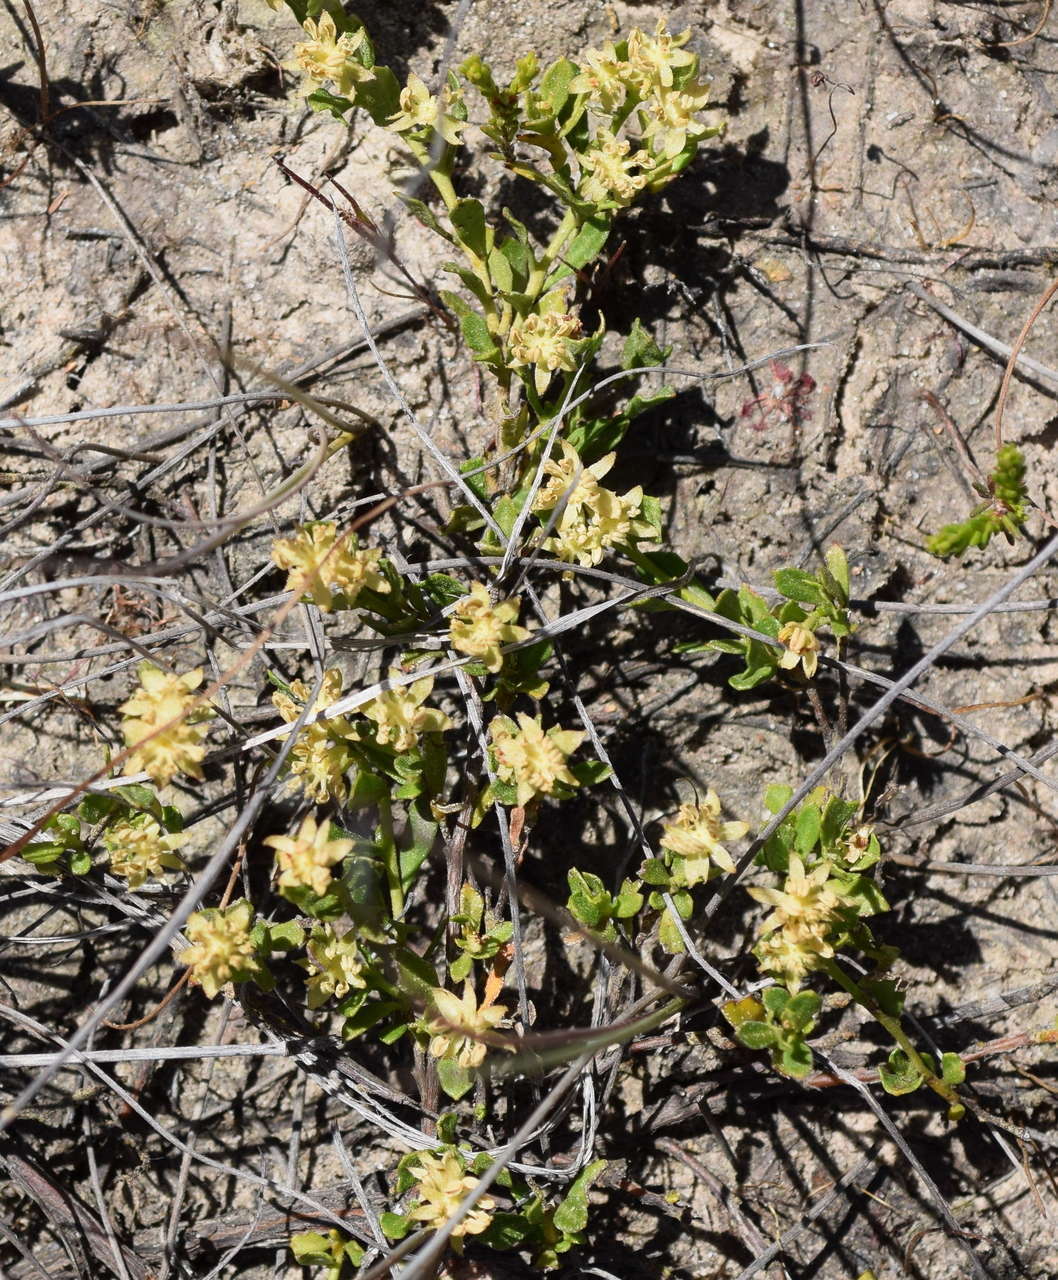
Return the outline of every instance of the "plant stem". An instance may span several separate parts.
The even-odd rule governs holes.
[[[899,1019],[883,1012],[857,982],[834,960],[822,960],[821,969],[852,996],[854,1000],[884,1028],[903,1052],[926,1084],[952,1107],[962,1107],[961,1099],[954,1087],[948,1084],[935,1074],[907,1034]]]
[[[574,210],[567,208],[559,225],[530,275],[526,288],[526,293],[535,300],[541,293],[549,271],[569,238],[577,228],[577,216]]]

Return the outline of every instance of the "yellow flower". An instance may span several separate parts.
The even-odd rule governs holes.
[[[122,728],[127,746],[137,748],[128,760],[132,769],[145,771],[158,785],[165,785],[180,771],[198,779],[202,777],[201,763],[206,750],[201,744],[206,732],[198,723],[214,715],[209,707],[194,707],[194,692],[202,682],[202,669],[198,668],[179,676],[166,673],[152,662],[144,661],[137,667],[141,687],[119,709],[123,716]]]
[[[653,168],[655,161],[648,151],[641,149],[633,153],[628,139],[619,139],[607,130],[600,130],[590,149],[579,157],[583,176],[579,191],[582,197],[598,205],[606,201],[619,204],[628,204],[649,181],[649,173],[634,171]]]
[[[415,1192],[419,1202],[407,1216],[433,1229],[441,1229],[465,1197],[477,1184],[477,1178],[465,1175],[465,1165],[453,1150],[442,1154],[420,1153],[417,1157],[417,1170],[413,1169],[418,1179]],[[459,1240],[462,1236],[479,1234],[487,1229],[490,1223],[490,1214],[496,1203],[491,1197],[482,1196],[471,1211],[452,1231],[452,1240]]]
[[[685,148],[688,140],[710,135],[713,130],[700,120],[695,119],[695,113],[704,109],[708,102],[709,88],[707,84],[691,81],[678,90],[674,88],[659,88],[644,103],[640,115],[643,126],[643,138],[650,143],[651,150],[655,156],[670,160]]]
[[[614,451],[589,466],[582,466],[579,455],[572,445],[563,440],[559,442],[562,460],[556,462],[552,456],[544,463],[544,472],[552,478],[539,489],[533,504],[533,511],[550,510],[565,502],[564,515],[576,516],[580,507],[593,507],[599,503],[601,492],[608,492],[599,486],[598,481],[610,471],[617,455]]]
[[[310,1011],[319,1008],[330,998],[343,999],[352,988],[363,989],[365,985],[355,933],[352,929],[339,937],[329,923],[315,926],[306,946],[308,959],[302,962],[311,975],[306,985],[308,990],[307,1004]]]
[[[354,85],[374,78],[374,72],[365,67],[354,56],[365,42],[366,36],[363,28],[338,34],[333,15],[323,10],[317,21],[307,17],[302,25],[310,39],[294,45],[292,65],[303,73],[310,87],[331,81],[339,95],[347,95]]]
[[[615,454],[611,453],[590,466],[582,466],[577,451],[567,442],[561,441],[562,461],[547,460],[544,470],[551,478],[540,490],[533,504],[534,511],[551,510],[564,503],[555,534],[543,545],[560,559],[589,566],[599,563],[606,549],[631,538],[653,538],[657,535],[649,523],[638,518],[643,499],[642,488],[637,486],[621,496],[597,483],[613,466]]]
[[[320,896],[326,893],[332,880],[331,867],[346,857],[353,847],[353,840],[346,838],[332,838],[330,821],[326,820],[320,825],[312,815],[307,815],[303,820],[296,836],[273,836],[266,839],[263,844],[276,850],[276,864],[281,873],[278,881],[279,887],[307,887]]]
[[[590,108],[600,115],[612,115],[624,102],[627,91],[634,77],[633,69],[629,62],[618,59],[613,42],[607,42],[601,50],[590,49],[584,52],[580,73],[570,82],[569,89],[574,94],[590,94]]]
[[[234,980],[243,980],[255,966],[254,947],[250,937],[253,907],[245,898],[224,909],[210,908],[195,912],[186,920],[185,933],[191,944],[179,954],[178,960],[191,969],[190,983],[201,986],[205,995],[212,1000],[225,984]]]
[[[642,490],[638,486],[623,496],[601,488],[593,506],[583,508],[579,516],[571,517],[568,508],[560,519],[557,532],[543,544],[559,559],[588,566],[598,564],[606,550],[633,537],[655,539],[657,533],[647,521],[636,518],[642,504]]]
[[[486,584],[473,583],[468,594],[457,602],[450,619],[450,644],[455,650],[481,659],[487,670],[493,673],[500,671],[503,661],[501,646],[516,643],[529,637],[529,629],[514,624],[521,606],[518,599],[492,602]]]
[[[153,876],[159,876],[164,868],[175,870],[183,868],[182,860],[173,851],[188,840],[187,833],[167,833],[153,817],[141,813],[129,818],[120,819],[104,831],[102,841],[110,856],[110,871],[127,879],[130,890],[138,888]]]
[[[558,782],[574,788],[578,783],[565,761],[580,745],[585,735],[582,731],[568,730],[553,727],[545,732],[539,719],[534,719],[523,713],[518,713],[517,727],[508,717],[498,716],[492,721],[491,733],[496,773],[501,781],[517,784],[517,805],[524,806],[537,794],[550,794]]]
[[[761,938],[755,950],[762,967],[796,990],[806,973],[818,966],[821,959],[828,959],[834,955],[834,942],[844,925],[843,912],[856,906],[840,882],[829,879],[834,869],[829,861],[820,862],[810,873],[806,871],[802,860],[795,855],[790,858],[788,873],[783,889],[752,887],[748,891],[755,899],[774,908],[761,926]]]
[[[583,328],[576,317],[567,313],[551,312],[544,315],[534,313],[516,320],[511,328],[508,340],[508,365],[513,368],[535,365],[534,383],[538,395],[542,395],[550,382],[551,373],[558,369],[573,371],[576,367],[573,351],[572,341],[580,337]]]
[[[806,976],[817,967],[821,959],[833,957],[833,947],[815,935],[780,930],[760,939],[754,948],[754,952],[763,971],[770,974],[794,993],[800,989]]]
[[[354,761],[347,741],[355,732],[346,717],[332,717],[327,719],[322,718],[303,726],[286,760],[292,776],[299,780],[305,794],[319,804],[330,798],[341,804],[349,791],[346,776]],[[297,720],[310,694],[309,686],[297,680],[290,685],[290,694],[280,690],[273,694],[272,700],[286,722],[291,723]],[[342,695],[342,674],[337,668],[327,669],[310,714],[327,708]]]
[[[675,37],[667,33],[665,18],[658,18],[654,37],[648,36],[638,28],[632,30],[627,41],[628,62],[638,88],[643,96],[660,86],[667,89],[673,85],[673,69],[693,65],[697,56],[681,47],[690,39],[690,28]]]
[[[803,861],[796,854],[790,858],[786,881],[782,890],[766,887],[751,887],[748,891],[755,899],[775,908],[763,923],[761,930],[763,934],[793,926],[811,932],[829,930],[837,920],[837,912],[844,902],[843,895],[835,891],[835,883],[827,884],[834,867],[827,861],[822,861],[810,872],[806,872]]]
[[[478,1067],[484,1061],[488,1050],[487,1037],[498,1028],[507,1025],[507,1007],[500,1005],[478,1007],[472,984],[466,981],[462,999],[447,990],[436,988],[431,991],[431,1004],[436,1016],[427,1022],[427,1031],[431,1036],[429,1051],[433,1057],[456,1060],[461,1067],[468,1068]]]
[[[362,588],[367,588],[383,595],[391,591],[390,583],[378,568],[382,551],[372,548],[360,549],[355,535],[344,536],[336,547],[337,525],[329,521],[314,521],[300,526],[293,537],[275,540],[272,549],[272,561],[280,568],[288,570],[287,589],[307,596],[325,613],[334,608],[352,608]]]
[[[387,128],[401,134],[416,129],[428,128],[437,130],[449,145],[457,145],[461,140],[461,133],[467,124],[443,110],[422,80],[413,72],[408,75],[407,86],[401,91],[399,99],[400,110],[389,117]],[[451,106],[457,100],[449,88],[444,91],[444,106]]]
[[[426,676],[409,685],[388,689],[362,708],[362,713],[376,724],[376,740],[382,744],[390,744],[400,753],[415,747],[423,733],[442,733],[452,727],[451,719],[441,711],[421,706],[432,690],[435,679],[431,676]],[[398,668],[389,668],[389,680],[399,679],[402,674]]]
[[[678,855],[680,861],[677,868],[680,884],[688,888],[706,882],[720,870],[731,873],[735,871],[735,865],[725,846],[725,842],[739,839],[749,831],[749,824],[739,821],[724,822],[720,820],[721,805],[715,792],[710,788],[701,804],[681,804],[677,817],[666,822],[660,843],[662,848]]]
[[[779,667],[786,670],[794,670],[800,663],[807,678],[812,678],[816,672],[818,664],[819,643],[815,634],[800,622],[790,622],[783,625],[778,634],[778,639],[786,648],[779,660]]]

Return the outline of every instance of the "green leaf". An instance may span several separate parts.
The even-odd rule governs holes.
[[[560,58],[545,71],[540,82],[538,92],[550,105],[555,116],[561,112],[570,95],[569,85],[578,73],[578,68],[566,58]]]
[[[785,1011],[792,998],[789,991],[782,987],[777,986],[764,989],[761,998],[766,1009],[773,1018],[779,1018]]]
[[[461,1098],[473,1087],[474,1077],[469,1070],[461,1066],[453,1059],[440,1058],[436,1062],[438,1080],[443,1090],[447,1096],[457,1101]]]
[[[746,691],[752,689],[772,676],[774,669],[774,665],[759,665],[751,667],[747,665],[747,669],[730,677],[728,681],[729,686],[740,691]]]
[[[386,1211],[379,1215],[379,1226],[387,1238],[391,1240],[401,1240],[412,1228],[412,1222],[405,1216]]]
[[[832,849],[842,841],[846,827],[858,812],[858,807],[855,803],[843,800],[836,796],[831,796],[824,802],[821,830],[821,838],[824,848]]]
[[[26,846],[21,855],[22,859],[31,865],[43,867],[55,862],[63,856],[66,851],[66,846],[56,842],[35,842]]]
[[[673,919],[671,912],[666,907],[661,917],[659,928],[659,943],[667,953],[675,955],[683,954],[686,949],[682,936]]]
[[[819,841],[821,830],[821,815],[818,806],[811,804],[805,804],[796,815],[795,840],[795,850],[803,856],[810,854]]]
[[[741,1024],[736,1030],[736,1037],[745,1047],[755,1050],[761,1050],[769,1048],[778,1043],[780,1037],[777,1028],[765,1022],[749,1020]]]
[[[323,88],[319,88],[307,96],[305,100],[312,110],[319,112],[329,112],[337,119],[344,121],[345,114],[353,108],[354,102],[349,98],[336,95]]]
[[[473,1238],[492,1249],[502,1250],[516,1248],[535,1232],[536,1228],[521,1214],[497,1212],[492,1215],[489,1228]]]
[[[784,1073],[795,1078],[802,1078],[810,1073],[812,1068],[813,1060],[810,1048],[802,1040],[783,1045],[778,1065]]]
[[[854,874],[848,882],[847,893],[855,899],[857,914],[861,916],[878,914],[889,910],[889,906],[880,889],[872,878]]]
[[[570,772],[581,786],[593,786],[608,778],[612,772],[611,767],[603,762],[595,760],[586,760],[569,765]]]
[[[509,290],[520,290],[524,288],[533,265],[530,253],[526,245],[522,240],[515,238],[505,238],[500,244],[499,249],[509,264],[512,274],[512,283],[505,287]]]
[[[664,860],[657,858],[649,858],[644,861],[639,873],[642,880],[646,883],[652,885],[669,885],[671,874],[667,865]]]
[[[793,788],[785,784],[771,784],[766,789],[763,802],[768,811],[774,814],[781,812],[793,794]]]
[[[300,947],[304,944],[305,930],[296,920],[267,924],[267,932],[265,944],[270,951],[279,950],[287,950]]]
[[[486,461],[480,455],[469,459],[460,465],[459,471],[464,477],[467,485],[481,502],[486,502],[488,495],[487,473],[482,469]],[[478,472],[468,476],[469,472]]]
[[[460,199],[450,212],[449,217],[459,239],[478,259],[483,260],[488,256],[485,214],[483,205],[477,199]]]
[[[850,575],[846,556],[842,548],[837,545],[833,545],[825,552],[825,560],[827,576],[826,582],[828,587],[835,588],[830,593],[838,604],[844,607],[848,604],[850,593]]]
[[[303,1266],[333,1266],[332,1240],[318,1232],[303,1232],[290,1237],[290,1249],[298,1263]]]
[[[941,1057],[941,1078],[946,1084],[954,1086],[964,1083],[966,1076],[965,1064],[958,1053],[943,1053]]]
[[[789,599],[810,604],[826,604],[827,595],[814,576],[802,570],[794,568],[784,568],[776,571],[773,575],[776,589]]]
[[[468,315],[473,314],[473,310],[466,301],[459,294],[446,290],[439,290],[439,297],[459,320]]]
[[[520,514],[523,505],[510,496],[505,494],[499,497],[494,505],[492,513],[494,518],[504,535],[509,537]]]
[[[637,317],[633,322],[632,328],[623,346],[621,358],[621,368],[627,370],[663,364],[671,352],[671,348],[661,349],[643,326]]]
[[[614,916],[619,919],[627,919],[635,915],[642,909],[644,898],[636,882],[626,878],[623,882],[615,901]]]
[[[92,870],[92,859],[90,853],[86,850],[73,850],[70,854],[70,870],[73,875],[86,875]]]
[[[610,217],[599,214],[584,223],[562,256],[563,262],[575,270],[579,270],[595,259],[604,247],[609,236],[611,224]]]
[[[528,228],[518,219],[517,219],[509,208],[505,206],[501,211],[504,218],[514,233],[516,238],[528,251],[530,243],[530,238]]]
[[[407,833],[411,838],[410,846],[398,852],[402,890],[406,894],[411,890],[420,869],[426,861],[437,837],[438,825],[436,820],[417,805],[410,805],[408,809],[408,818]]]
[[[488,264],[489,274],[496,288],[502,292],[509,292],[515,288],[514,274],[508,258],[498,249],[493,249],[488,256]]]
[[[905,1000],[904,994],[899,990],[895,981],[891,979],[877,978],[865,978],[860,980],[860,985],[874,1001],[882,1013],[894,1018],[900,1017],[903,1011]]]
[[[498,350],[484,317],[474,311],[460,317],[460,324],[464,339],[472,351],[480,358],[487,359],[497,354]]]
[[[112,795],[101,796],[92,794],[85,797],[78,809],[79,816],[87,823],[93,825],[102,821],[120,807],[118,800]]]
[[[376,64],[373,68],[374,74],[373,79],[357,84],[355,92],[355,103],[368,113],[375,124],[384,128],[389,120],[399,109],[401,85],[388,67]]]
[[[886,1092],[894,1096],[901,1096],[915,1091],[923,1082],[923,1077],[916,1067],[912,1065],[903,1049],[895,1048],[889,1056],[888,1063],[880,1064],[878,1069],[880,1081]]]
[[[372,1029],[380,1022],[401,1008],[396,1002],[389,1000],[369,1001],[345,1017],[342,1027],[342,1041],[350,1041]],[[347,1001],[339,1005],[340,1013]]]
[[[486,310],[489,306],[491,301],[490,290],[478,275],[471,269],[458,263],[449,261],[442,264],[442,269],[458,277],[466,288]],[[467,314],[477,314],[472,311]]]
[[[431,990],[440,986],[436,971],[430,963],[405,946],[394,947],[393,955],[400,973],[399,985],[402,993],[410,997],[414,1003],[429,1004]]]
[[[398,191],[398,197],[411,214],[424,226],[453,245],[457,244],[455,238],[441,223],[431,208],[424,202],[415,198],[407,196]]]
[[[588,1190],[607,1166],[607,1160],[597,1160],[588,1165],[575,1180],[561,1203],[554,1212],[553,1220],[556,1227],[565,1234],[570,1235],[580,1233],[586,1229],[588,1218]]]
[[[787,1025],[802,1033],[807,1033],[810,1029],[821,1008],[822,1002],[821,998],[816,992],[804,990],[791,998],[785,1008],[783,1015],[783,1021]]]
[[[654,496],[644,494],[641,501],[640,517],[648,523],[660,536],[663,522],[663,510],[660,500]]]

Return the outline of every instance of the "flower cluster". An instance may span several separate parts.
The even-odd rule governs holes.
[[[388,118],[387,127],[395,133],[423,134],[428,138],[426,131],[437,131],[448,145],[457,145],[462,141],[461,134],[466,125],[465,111],[462,107],[461,91],[446,86],[440,103],[437,96],[431,94],[422,79],[413,72],[409,74],[406,87],[401,91],[399,99],[400,110]],[[462,118],[452,111],[461,111]]]
[[[497,716],[491,723],[491,735],[496,774],[500,780],[517,786],[517,804],[523,806],[539,794],[551,794],[559,783],[574,788],[579,784],[565,761],[578,748],[585,736],[582,731],[561,729],[556,726],[545,731],[539,718],[535,719],[518,712],[517,725],[505,716]]]
[[[412,1171],[418,1179],[414,1190],[419,1202],[407,1216],[429,1228],[438,1229],[443,1226],[465,1197],[477,1184],[477,1179],[466,1174],[464,1162],[454,1151],[449,1150],[441,1154],[419,1153]],[[452,1231],[452,1240],[457,1241],[463,1236],[480,1234],[489,1227],[495,1202],[491,1197],[482,1196],[471,1211]]]
[[[329,819],[319,825],[313,815],[306,815],[295,836],[271,836],[263,842],[276,851],[276,865],[280,872],[278,883],[279,887],[307,887],[320,897],[327,892],[332,879],[331,868],[347,856],[353,847],[353,839],[332,837]]]
[[[339,33],[333,15],[325,9],[316,21],[307,17],[302,25],[309,39],[295,44],[291,66],[303,74],[308,91],[330,81],[339,94],[346,95],[357,84],[372,79],[373,73],[355,57],[366,44],[366,34],[363,28]]]
[[[341,803],[349,793],[346,775],[354,762],[348,739],[354,736],[354,729],[346,717],[331,717],[303,725],[287,758],[291,774],[300,781],[306,795],[318,803],[331,799]],[[271,698],[286,723],[292,723],[298,719],[312,691],[301,681],[292,681],[290,692],[278,691]],[[329,707],[342,695],[342,674],[336,667],[327,670],[310,712],[314,714]]]
[[[138,668],[140,687],[119,709],[123,716],[122,728],[127,746],[136,748],[129,757],[132,769],[145,771],[156,784],[164,785],[181,772],[200,779],[202,775],[201,764],[205,751],[202,741],[207,731],[200,724],[214,714],[208,707],[196,706],[195,691],[202,682],[203,673],[200,667],[179,676],[167,673],[150,661],[143,661]]]
[[[390,584],[378,567],[382,552],[374,548],[359,548],[355,534],[348,534],[338,538],[337,525],[330,521],[313,521],[300,526],[292,537],[275,540],[272,549],[272,559],[277,566],[288,571],[287,589],[307,597],[325,613],[337,608],[351,608],[365,587],[380,594],[390,594]]]
[[[179,955],[179,961],[190,968],[190,982],[200,986],[208,998],[213,999],[222,987],[231,981],[244,981],[256,970],[255,949],[250,932],[253,919],[253,906],[245,898],[225,908],[209,908],[195,912],[188,918],[184,931],[190,943]]]
[[[630,140],[616,137],[610,130],[600,129],[594,138],[592,146],[581,155],[580,162],[583,175],[579,190],[583,197],[599,206],[608,205],[623,206],[629,204],[650,181],[650,171],[654,165],[654,158],[644,148],[633,152]]]
[[[660,843],[663,850],[675,855],[671,885],[678,888],[689,888],[705,883],[722,871],[732,873],[736,868],[725,843],[742,838],[749,831],[749,824],[742,821],[722,821],[720,800],[711,788],[699,804],[682,804],[676,817],[665,823]]]
[[[592,567],[600,562],[605,550],[633,538],[654,538],[654,527],[640,516],[643,500],[642,488],[638,485],[621,496],[597,483],[612,468],[616,455],[612,452],[590,466],[583,465],[576,451],[568,442],[561,441],[561,462],[550,459],[545,463],[545,472],[552,478],[541,489],[534,502],[534,511],[560,510],[554,533],[543,545],[559,559]]]
[[[163,869],[178,870],[183,866],[182,860],[173,851],[185,843],[188,838],[186,833],[168,833],[149,814],[138,814],[112,823],[103,833],[102,841],[110,856],[110,871],[125,878],[130,889],[137,889],[150,878],[159,876]]]
[[[533,312],[516,320],[512,325],[508,338],[508,364],[511,369],[534,365],[534,385],[538,395],[544,395],[553,372],[560,369],[569,372],[575,371],[575,341],[582,336],[582,327],[578,318],[571,314],[557,311],[544,314]]]
[[[501,1027],[507,1025],[507,1008],[502,1005],[484,1004],[479,1008],[471,981],[466,981],[462,998],[442,988],[436,988],[431,991],[432,1008],[435,1015],[427,1022],[426,1029],[430,1036],[429,1051],[433,1057],[455,1060],[462,1068],[480,1067],[488,1052],[487,1037]]]
[[[431,676],[425,676],[411,684],[387,689],[362,708],[363,715],[376,724],[375,737],[380,744],[389,744],[398,752],[405,752],[415,747],[423,734],[444,732],[452,727],[451,719],[442,711],[422,706],[432,690],[435,679]],[[399,680],[402,674],[399,668],[389,668],[389,680]]]
[[[488,671],[495,674],[501,670],[503,662],[500,646],[516,643],[529,637],[528,629],[515,624],[521,606],[518,599],[492,602],[487,586],[482,583],[473,583],[468,594],[458,600],[450,619],[450,642],[453,649],[480,659]]]
[[[717,131],[696,117],[708,104],[709,84],[697,80],[698,57],[684,48],[690,37],[689,29],[678,35],[668,34],[664,18],[658,20],[653,36],[635,28],[628,36],[623,57],[618,47],[609,42],[600,50],[588,50],[582,57],[582,69],[570,84],[571,91],[588,96],[589,109],[597,116],[614,118],[626,114],[630,103],[634,107],[642,138],[651,150],[646,160],[636,162],[643,165],[672,160],[685,150],[689,142],[710,136]]]
[[[763,923],[756,953],[763,969],[773,974],[792,991],[798,990],[808,972],[818,967],[820,960],[833,958],[835,937],[846,927],[848,911],[855,911],[855,903],[843,885],[832,877],[834,865],[825,859],[808,872],[799,856],[792,855],[783,889],[752,887],[748,891],[755,899],[774,908]]]
[[[362,989],[366,986],[362,971],[362,963],[354,930],[339,936],[330,924],[321,924],[314,927],[307,943],[307,959],[302,963],[310,974],[307,984],[307,1003],[310,1010],[318,1009],[330,998],[343,999],[352,988]]]

